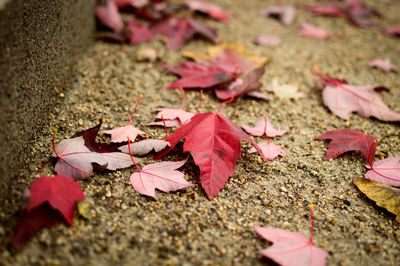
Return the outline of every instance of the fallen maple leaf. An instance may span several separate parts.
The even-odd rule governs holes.
[[[400,37],[400,24],[396,24],[398,25],[394,25],[390,27],[385,30],[385,35],[390,36],[395,36]]]
[[[140,96],[137,102],[134,110],[131,115],[130,119],[127,125],[122,127],[116,128],[112,130],[103,131],[106,135],[107,134],[111,135],[111,142],[116,142],[116,143],[128,141],[128,138],[134,141],[138,135],[144,136],[148,134],[136,128],[131,125],[133,116],[142,97],[143,96]]]
[[[346,152],[350,151],[359,150],[363,155],[369,162],[374,156],[376,148],[377,142],[377,137],[370,135],[366,135],[362,132],[357,130],[349,129],[342,129],[340,130],[335,130],[326,132],[320,136],[314,138],[314,140],[327,139],[332,140],[328,146],[328,150],[323,160],[327,160],[336,158],[340,155]]]
[[[311,38],[314,39],[326,39],[332,36],[333,35],[321,27],[317,27],[305,22],[302,22],[302,28],[299,32],[299,34],[305,37]]]
[[[30,191],[29,200],[30,203],[22,214],[15,229],[14,234],[11,240],[11,244],[15,247],[19,248],[23,246],[36,231],[45,226],[50,227],[62,221],[66,222],[70,226],[72,226],[72,221],[75,208],[77,202],[85,199],[84,195],[79,184],[75,182],[72,178],[61,175],[57,175],[53,177],[42,176],[34,180],[29,190]]]
[[[166,41],[169,48],[175,50],[179,48],[196,34],[199,34],[207,38],[215,43],[219,42],[219,39],[216,30],[203,24],[203,23],[190,19],[170,17],[151,26],[150,29],[154,34],[160,34],[166,38]]]
[[[183,109],[163,108],[158,108],[154,110],[158,112],[155,117],[155,118],[160,119],[163,117],[166,121],[165,122],[167,127],[171,126],[178,127],[179,127],[188,123],[195,114],[195,113],[184,111]],[[150,125],[163,125],[163,121],[157,121],[159,122],[154,122],[147,124]]]
[[[100,143],[96,142],[96,139],[97,135],[102,123],[100,122],[99,124],[94,127],[88,129],[78,133],[72,136],[71,138],[82,136],[84,140],[85,146],[91,151],[100,153],[119,152],[118,148],[114,146],[107,143]]]
[[[130,32],[127,36],[129,40],[130,44],[135,45],[140,44],[146,42],[150,42],[154,40],[154,35],[152,31],[145,25],[139,23],[133,20],[128,20],[127,23],[127,28]]]
[[[270,35],[259,35],[255,38],[254,43],[265,46],[276,47],[280,45],[281,43],[281,41],[279,37]]]
[[[323,102],[330,110],[338,116],[344,119],[349,119],[349,115],[351,112],[355,112],[364,117],[373,116],[384,121],[400,121],[400,114],[395,112],[388,108],[376,92],[386,89],[384,87],[368,86],[356,86],[350,85],[345,82],[322,75],[315,67],[316,73],[323,79],[319,82],[325,86],[323,93]]]
[[[183,51],[182,54],[183,55],[194,60],[198,63],[208,66],[213,66],[217,67],[221,69],[226,73],[234,74],[235,73],[247,73],[257,68],[264,66],[269,60],[268,58],[264,57],[260,57],[253,55],[249,55],[246,50],[245,46],[240,45],[232,43],[230,44],[225,43],[217,46],[210,46],[207,51],[207,53],[203,53],[188,51]]]
[[[150,2],[147,0],[113,0],[119,9],[122,9],[128,7],[141,8],[147,5]]]
[[[84,144],[84,140],[82,136],[63,140],[54,147],[53,157],[59,157],[55,167],[55,171],[60,174],[72,177],[76,179],[81,179],[90,176],[93,171],[92,163],[95,163],[99,165],[101,169],[115,170],[118,169],[128,167],[132,164],[129,155],[120,152],[100,153],[90,151]]]
[[[232,97],[237,97],[246,95],[252,97],[260,98],[268,100],[270,98],[266,95],[260,92],[257,94],[251,94],[261,88],[262,84],[259,80],[265,72],[265,67],[260,67],[252,71],[242,79],[239,78],[234,81],[228,88],[224,89],[215,89],[216,96],[220,99],[224,100],[228,99]]]
[[[286,152],[277,145],[273,143],[270,143],[268,139],[268,142],[263,142],[257,143],[260,148],[261,148],[263,156],[264,156],[266,160],[270,160],[271,161],[275,159],[275,158],[279,156],[285,158],[286,156]],[[249,153],[253,153],[257,152],[257,151],[253,146],[249,151]]]
[[[286,26],[290,25],[294,22],[296,14],[296,9],[294,6],[290,5],[283,5],[279,6],[272,6],[262,11],[262,15],[264,16],[268,16],[276,18],[278,18],[282,24]]]
[[[211,17],[215,19],[219,20],[226,23],[229,17],[228,13],[224,12],[221,7],[212,3],[207,3],[209,2],[191,0],[186,3],[186,4],[190,10],[197,11],[206,14]]]
[[[363,178],[353,178],[353,182],[358,188],[362,192],[370,199],[376,202],[377,205],[386,209],[390,212],[396,215],[396,220],[400,223],[400,189],[392,187],[388,185],[371,180]]]
[[[338,16],[344,17],[346,14],[345,10],[333,4],[326,4],[324,5],[303,5],[303,7],[304,7],[311,12],[318,15],[329,16],[335,17]]]
[[[108,0],[106,6],[96,6],[96,14],[98,18],[102,23],[103,24],[111,29],[116,32],[118,32],[122,30],[124,26],[122,19],[118,11],[117,5],[116,5],[114,1],[110,0]]]
[[[171,145],[168,141],[157,139],[147,139],[138,142],[132,143],[130,145],[130,151],[131,149],[133,155],[144,155],[152,151],[153,150],[156,152],[158,152]],[[119,150],[125,153],[129,153],[129,149],[128,145],[124,145],[119,148]]]
[[[254,136],[262,136],[264,135],[268,137],[272,137],[281,136],[287,133],[287,130],[275,130],[273,126],[268,119],[267,115],[264,115],[264,117],[257,121],[254,128],[245,125],[241,127],[245,130],[245,131]]]
[[[296,86],[288,84],[279,84],[278,80],[275,78],[271,80],[271,84],[268,86],[267,90],[271,91],[280,98],[287,98],[291,99],[300,98],[304,97],[306,95],[302,92],[299,92],[299,88]]]
[[[395,157],[387,158],[386,159],[377,161],[372,163],[372,157],[366,166],[369,170],[365,175],[366,178],[382,183],[393,186],[400,187],[400,156]]]
[[[381,70],[384,72],[397,71],[397,66],[392,64],[391,64],[389,60],[383,60],[379,58],[376,58],[368,63],[368,66],[372,68],[376,68]]]
[[[272,242],[272,246],[259,251],[262,255],[283,266],[321,266],[326,264],[328,253],[321,249],[312,245],[314,225],[314,221],[312,208],[310,209],[311,215],[311,234],[309,239],[299,232],[291,232],[277,228],[266,228],[258,226],[253,227],[261,237],[270,242]]]
[[[155,198],[155,189],[161,190],[166,193],[179,190],[194,185],[184,179],[184,174],[176,170],[182,166],[186,163],[187,159],[186,160],[175,162],[163,162],[150,164],[145,166],[141,169],[138,168],[139,172],[133,173],[130,177],[130,182],[134,189],[140,194]]]
[[[158,154],[155,159],[159,159],[173,149],[182,138],[186,138],[183,148],[183,152],[190,152],[196,165],[200,167],[200,177],[202,186],[209,198],[214,198],[223,187],[229,177],[233,175],[235,169],[236,161],[241,155],[240,150],[241,140],[246,140],[252,144],[263,157],[262,152],[256,143],[249,138],[250,137],[231,121],[223,116],[218,114],[219,108],[216,113],[208,113],[198,114],[193,117],[189,123],[183,126],[170,135],[167,139],[171,144],[170,148]],[[228,102],[234,100],[231,98]]]
[[[166,89],[179,88],[207,88],[229,81],[233,79],[231,75],[227,73],[222,69],[216,66],[204,66],[194,62],[188,61],[174,66],[162,65],[166,69],[175,74],[181,76],[181,78],[164,88]]]

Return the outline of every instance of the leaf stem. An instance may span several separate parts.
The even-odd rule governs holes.
[[[375,139],[374,140],[369,150],[368,155],[368,162],[371,168],[371,170],[373,170],[372,161],[373,157],[372,159],[372,155],[374,155],[372,151],[377,142]]]
[[[269,144],[270,142],[270,140],[266,130],[267,130],[267,116],[265,113],[264,118],[265,122],[264,133],[266,135],[268,142]]]
[[[138,170],[139,172],[143,172],[142,171],[136,163],[133,158],[131,151],[130,143],[130,139],[128,136],[128,148],[130,157],[135,166]]]
[[[329,77],[322,74],[319,70],[317,66],[314,66],[313,68],[317,75],[319,76],[326,81],[332,83],[338,87],[342,86],[343,84],[335,79]]]
[[[168,134],[166,125],[165,121],[163,117],[163,115],[161,115],[161,117],[164,127],[166,136],[165,134],[165,142],[167,140]]]
[[[132,119],[135,112],[139,104],[142,97],[142,95],[139,95],[139,98],[134,109],[134,110],[131,115],[130,119],[128,123],[128,125],[131,125]]]
[[[200,96],[199,103],[196,109],[197,111],[198,113],[200,108],[201,107],[203,94],[203,89],[201,89],[200,92]]]
[[[231,98],[221,103],[218,108],[216,112],[216,114],[218,114],[220,110],[223,105],[231,102],[234,100],[235,96],[232,96]]]

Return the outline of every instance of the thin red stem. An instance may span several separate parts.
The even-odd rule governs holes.
[[[372,170],[373,168],[372,164],[372,160],[371,156],[372,158],[372,153],[373,149],[375,146],[377,142],[378,141],[374,140],[369,150],[368,155],[368,162]]]
[[[164,127],[166,136],[165,134],[165,142],[167,140],[168,134],[166,125],[165,121],[163,117],[163,115],[161,115],[161,117]]]
[[[53,149],[55,153],[58,158],[62,158],[61,157],[58,153],[55,147],[55,135],[58,130],[57,128],[54,128],[53,132],[52,141]]]
[[[186,105],[186,94],[184,89],[183,88],[183,87],[178,88],[180,89],[183,94],[183,103],[180,109],[184,109]]]
[[[316,66],[313,67],[314,70],[320,77],[328,82],[332,83],[339,87],[339,86],[343,85],[342,83],[332,78],[326,76],[322,74]]]
[[[135,166],[138,170],[139,172],[143,172],[142,171],[139,167],[134,160],[132,155],[131,152],[130,142],[130,138],[128,136],[128,148],[130,157]]]
[[[269,138],[266,129],[267,131],[267,117],[268,116],[264,115],[265,124],[264,131],[265,136],[266,135],[268,142],[269,143],[270,143],[270,139]]]
[[[51,159],[50,159],[44,163],[40,166],[37,168],[39,169],[43,168],[46,164],[50,162]]]
[[[311,205],[310,209],[311,223],[311,229],[310,238],[308,244],[312,245],[310,244],[312,244],[314,229],[314,219],[313,208]]]
[[[221,103],[218,108],[216,112],[216,114],[218,114],[220,110],[223,105],[229,103],[233,101],[235,96],[232,96],[231,98]]]
[[[142,95],[140,95],[135,107],[134,110],[131,115],[130,119],[128,123],[128,125],[131,125],[132,119],[137,108],[139,104],[142,97]]]

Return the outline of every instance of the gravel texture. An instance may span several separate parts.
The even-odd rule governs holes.
[[[353,114],[348,122],[336,117],[322,104],[321,87],[314,82],[312,66],[316,65],[323,72],[356,85],[384,85],[391,90],[380,95],[393,110],[400,112],[400,81],[398,73],[385,73],[367,67],[367,63],[375,57],[389,58],[393,64],[400,66],[400,52],[399,39],[384,37],[379,30],[358,28],[339,18],[314,17],[300,9],[295,23],[287,27],[272,19],[262,17],[259,12],[268,5],[267,1],[236,1],[221,0],[216,1],[233,15],[229,24],[207,22],[218,28],[222,40],[245,45],[250,53],[271,58],[262,80],[264,93],[268,83],[275,77],[279,82],[297,85],[306,97],[293,100],[279,98],[270,93],[273,99],[269,102],[243,98],[222,107],[221,113],[239,125],[253,124],[266,113],[276,129],[289,129],[289,134],[271,140],[287,151],[287,157],[264,163],[257,154],[247,154],[251,144],[242,143],[242,157],[238,160],[236,170],[216,199],[208,200],[199,183],[199,171],[191,158],[182,169],[187,179],[197,185],[169,195],[158,191],[156,200],[140,196],[129,184],[129,175],[137,170],[133,167],[120,171],[97,174],[79,182],[90,205],[90,216],[88,220],[75,216],[73,228],[62,225],[55,228],[40,230],[21,251],[14,251],[7,246],[14,225],[23,187],[28,186],[37,176],[54,174],[54,164],[49,164],[39,170],[35,168],[51,156],[51,132],[44,132],[42,140],[32,145],[30,152],[36,160],[25,168],[21,178],[13,184],[14,190],[0,213],[1,225],[0,260],[3,264],[28,265],[104,265],[108,264],[159,265],[261,265],[271,263],[256,251],[269,245],[252,229],[253,225],[273,227],[310,234],[309,204],[315,204],[314,244],[329,252],[328,265],[397,265],[400,257],[400,224],[395,221],[395,216],[378,207],[361,193],[352,183],[352,177],[361,177],[366,173],[364,157],[358,152],[350,152],[334,160],[322,161],[328,143],[312,139],[330,129],[353,128],[378,137],[377,159],[400,155],[400,123],[387,123]],[[145,126],[153,120],[153,109],[159,107],[179,108],[183,99],[179,90],[167,91],[161,89],[177,78],[165,71],[155,62],[136,62],[138,49],[153,48],[158,52],[162,62],[174,63],[183,59],[178,52],[170,52],[160,41],[122,50],[120,45],[98,42],[80,61],[73,88],[59,95],[59,108],[51,118],[53,126],[58,128],[57,141],[71,136],[76,132],[94,126],[101,118],[104,130],[125,125],[140,94],[144,96],[132,124],[155,138],[164,138],[164,129]],[[297,35],[302,19],[336,33],[345,33],[345,38],[334,38],[322,41],[309,40]],[[389,7],[378,1],[365,1],[384,15],[380,21],[386,26],[399,22],[400,5],[398,1]],[[275,48],[256,46],[251,42],[257,34],[273,34],[282,38],[282,44]],[[205,92],[200,112],[214,112],[220,103],[211,92]],[[199,101],[199,92],[189,90],[186,110],[195,112]],[[195,40],[184,46],[186,50],[205,51],[209,43],[202,40]],[[179,146],[164,159],[177,160],[185,158]],[[151,162],[151,155],[140,162],[141,167]],[[266,141],[260,137],[255,141]]]

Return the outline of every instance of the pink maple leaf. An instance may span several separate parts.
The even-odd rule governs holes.
[[[135,45],[140,44],[146,42],[150,42],[154,40],[154,35],[150,30],[148,27],[133,20],[128,20],[127,23],[127,27],[130,32],[127,36],[129,38],[130,44]]]
[[[372,165],[370,161],[366,166],[369,170],[365,175],[366,178],[382,183],[393,186],[400,187],[400,156],[395,157],[387,158],[386,159],[377,161],[372,163]]]
[[[259,251],[262,255],[283,266],[322,266],[326,264],[328,253],[321,249],[312,245],[314,224],[314,221],[312,209],[310,209],[311,215],[311,234],[310,239],[298,232],[291,232],[277,228],[266,228],[258,226],[254,226],[254,228],[261,237],[270,242],[272,242],[272,246]]]
[[[92,163],[96,163],[103,169],[113,170],[128,167],[132,164],[129,155],[121,152],[99,153],[90,151],[85,145],[84,138],[82,136],[63,140],[54,147],[53,157],[59,157],[54,170],[59,174],[72,177],[76,179],[81,179],[90,176],[93,172],[93,167]]]
[[[138,135],[144,136],[148,135],[146,133],[136,128],[131,125],[133,116],[135,112],[142,97],[143,96],[140,96],[137,102],[134,110],[131,115],[130,119],[127,125],[122,127],[116,128],[112,130],[103,131],[106,135],[107,134],[111,135],[111,142],[117,143],[122,142],[128,141],[128,138],[133,141],[137,138]]]
[[[219,20],[226,23],[229,17],[228,13],[224,12],[221,7],[212,3],[210,3],[202,1],[197,1],[193,0],[187,2],[187,5],[191,10],[200,12],[206,14],[215,19]]]
[[[263,142],[257,143],[261,150],[266,160],[270,160],[271,161],[275,159],[276,157],[280,156],[284,158],[285,156],[286,158],[286,152],[277,145],[268,141],[269,142]],[[249,153],[253,153],[257,152],[257,151],[253,146],[249,151]]]
[[[156,152],[158,152],[171,145],[168,141],[156,139],[146,139],[141,141],[133,143],[130,144],[130,149],[133,155],[144,155],[152,151],[153,150]],[[129,152],[129,148],[128,145],[124,145],[119,148],[122,152],[127,153]]]
[[[305,37],[316,39],[326,39],[332,36],[329,32],[324,29],[320,27],[317,27],[305,22],[302,22],[302,28],[299,32],[299,34]]]
[[[392,26],[386,29],[385,31],[385,35],[390,36],[395,36],[400,37],[400,24],[398,24],[393,26]]]
[[[167,127],[179,127],[188,123],[195,114],[195,113],[184,111],[183,109],[163,108],[158,108],[154,110],[158,112],[154,118],[161,119],[162,116],[166,121],[165,122]],[[157,121],[159,122],[154,122],[147,124],[150,125],[163,125],[163,121]]]
[[[121,17],[118,11],[117,5],[116,5],[114,1],[109,0],[106,6],[96,6],[96,14],[98,18],[102,23],[103,24],[111,29],[116,32],[118,32],[123,29],[124,25]]]
[[[278,17],[281,23],[286,26],[290,25],[294,22],[296,14],[296,9],[294,6],[290,5],[283,5],[279,6],[272,6],[262,11],[262,15],[265,16]]]
[[[391,64],[389,60],[383,60],[379,58],[376,58],[368,63],[368,66],[372,68],[377,68],[385,72],[396,71],[398,66]]]
[[[259,35],[255,38],[254,43],[265,46],[276,47],[280,45],[281,43],[281,41],[279,37],[270,35]]]
[[[317,73],[322,79],[320,83],[326,86],[323,91],[323,102],[333,113],[342,118],[348,120],[351,112],[356,112],[361,116],[366,117],[373,116],[384,121],[400,121],[400,114],[395,112],[388,108],[376,92],[384,89],[383,87],[369,86],[356,86],[348,84],[345,82],[322,75],[317,69],[315,69]]]
[[[272,137],[281,136],[288,132],[286,131],[288,130],[276,130],[267,118],[267,115],[264,115],[264,117],[258,121],[256,123],[254,128],[245,125],[241,127],[245,130],[245,131],[254,136],[261,136],[266,135],[264,136]]]

